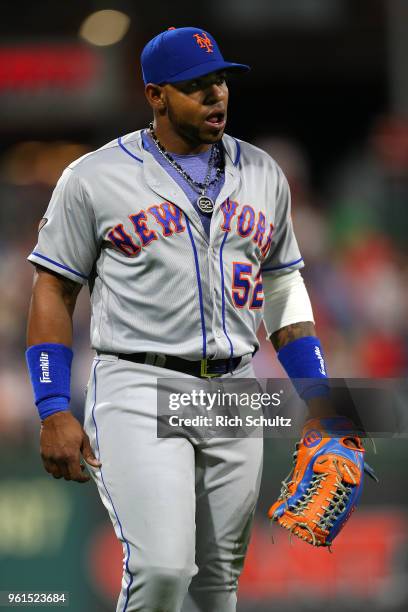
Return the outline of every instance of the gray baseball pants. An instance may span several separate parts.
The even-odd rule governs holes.
[[[96,455],[103,462],[100,469],[89,468],[124,551],[124,574],[116,612],[232,612],[236,610],[236,595],[238,579],[242,570],[259,489],[262,465],[262,438],[192,440],[185,438],[157,438],[156,383],[158,377],[181,378],[185,375],[161,368],[134,363],[109,355],[101,355],[94,359],[88,386],[84,426]],[[231,376],[246,378],[255,376],[250,361],[245,358],[244,363]]]

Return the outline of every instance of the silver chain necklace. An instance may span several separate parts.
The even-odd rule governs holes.
[[[160,142],[157,137],[154,130],[153,121],[149,125],[149,132],[156,147],[161,154],[166,160],[184,179],[196,192],[200,194],[196,202],[199,209],[206,214],[211,214],[214,209],[214,201],[206,193],[209,187],[217,182],[220,178],[223,172],[223,168],[220,164],[216,169],[216,174],[214,179],[210,181],[211,174],[215,161],[216,147],[212,144],[208,165],[207,173],[203,183],[198,182],[193,180],[188,174],[174,159],[166,150]]]

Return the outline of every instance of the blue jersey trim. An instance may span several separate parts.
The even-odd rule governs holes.
[[[202,347],[202,355],[204,360],[206,357],[206,343],[207,345],[206,331],[204,313],[203,299],[198,257],[196,248],[193,236],[191,230],[189,220],[185,215],[185,219],[194,255],[195,265],[199,296],[200,312],[203,344]]]
[[[234,140],[236,144],[237,149],[236,153],[236,157],[234,162],[234,166],[236,166],[239,164],[241,153],[241,148],[239,142],[234,137]]]
[[[266,272],[270,271],[277,270],[292,266],[303,261],[303,258],[302,257],[298,259],[291,262],[274,267],[263,268],[262,271],[262,272]]]
[[[120,137],[118,137],[118,143],[119,145],[122,149],[124,151],[130,156],[137,161],[141,163],[143,163],[143,160],[135,155],[126,148],[122,142],[122,138]]]
[[[232,358],[234,354],[232,342],[227,332],[226,326],[225,309],[225,284],[223,264],[223,248],[227,238],[230,232],[225,232],[223,240],[220,249],[220,262],[221,284],[222,308],[222,318],[223,330],[226,337],[230,346],[230,358]]]
[[[88,278],[87,276],[70,268],[70,267],[66,266],[55,261],[37,252],[33,251],[32,254],[53,264],[60,268],[70,272],[78,276],[87,280]]]
[[[110,494],[108,490],[103,477],[102,468],[100,468],[101,479],[105,490],[110,502],[120,529],[121,536],[126,545],[127,553],[125,563],[126,571],[130,579],[127,585],[126,592],[126,598],[124,607],[122,612],[126,612],[130,595],[130,587],[133,582],[133,576],[129,570],[130,548],[128,541],[124,537],[122,526],[117,513]],[[98,435],[98,430],[95,416],[96,396],[97,385],[96,370],[101,360],[97,360],[94,370],[94,399],[92,411],[92,418],[95,426],[96,442],[96,446],[98,457],[100,457],[100,451]]]

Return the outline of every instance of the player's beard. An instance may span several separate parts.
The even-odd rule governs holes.
[[[198,145],[205,144],[211,145],[221,140],[224,133],[224,128],[217,133],[213,135],[208,132],[206,134],[204,124],[201,130],[198,125],[185,122],[182,117],[177,114],[169,103],[167,109],[168,117],[173,129],[182,139],[193,147],[197,147]]]

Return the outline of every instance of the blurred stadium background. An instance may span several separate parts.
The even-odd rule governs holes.
[[[147,125],[150,111],[144,101],[138,58],[145,41],[169,26],[199,25],[215,34],[226,57],[253,65],[250,75],[230,83],[231,99],[228,133],[262,146],[281,164],[291,184],[295,228],[306,263],[305,272],[332,377],[405,377],[408,372],[408,81],[408,2],[401,0],[221,0],[138,3],[124,0],[87,0],[68,2],[8,0],[1,2],[0,39],[0,212],[2,235],[0,246],[0,337],[0,590],[69,590],[74,612],[106,612],[113,610],[121,571],[121,553],[94,487],[54,481],[43,472],[38,453],[38,422],[24,365],[25,326],[33,270],[25,259],[36,241],[36,229],[60,172],[70,161],[118,136]],[[297,542],[291,547],[285,534],[275,530],[274,546],[264,514],[290,464],[292,450],[284,440],[267,440],[264,478],[255,529],[241,586],[240,612],[361,609],[402,611],[408,609],[406,464],[408,457],[406,440],[377,440],[378,455],[370,458],[381,478],[380,487],[367,486],[361,507],[337,542],[332,555]],[[82,290],[75,318],[76,353],[72,408],[80,417],[90,361],[87,289]],[[257,373],[264,378],[282,374],[262,331],[262,349],[256,357]]]

